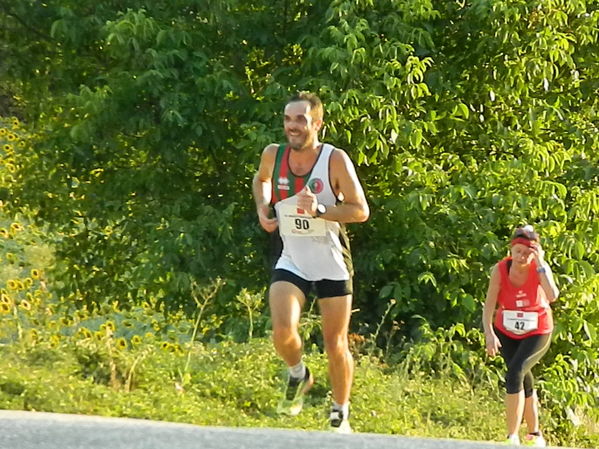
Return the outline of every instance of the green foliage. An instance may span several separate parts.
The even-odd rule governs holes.
[[[41,105],[44,117],[30,147],[21,154],[23,189],[11,185],[11,199],[36,208],[38,218],[49,221],[58,232],[59,265],[54,272],[59,294],[93,307],[107,298],[127,305],[154,296],[173,310],[183,306],[192,311],[191,288],[193,281],[204,283],[221,276],[229,281],[218,299],[223,305],[232,301],[243,286],[256,288],[264,282],[263,256],[250,245],[258,230],[245,202],[256,153],[237,149],[240,127],[252,121],[252,114],[262,115],[258,102],[240,87],[252,58],[227,31],[236,20],[260,31],[254,40],[275,27],[269,7],[260,12],[258,20],[269,19],[270,27],[257,26],[245,6],[202,1],[181,3],[177,19],[161,7],[141,8],[141,3],[132,1],[119,12],[112,3],[102,5],[67,2],[37,7],[33,4],[6,5],[9,35],[24,44],[30,36],[38,49],[57,52],[51,60],[33,58],[28,66],[11,65],[6,72],[15,79],[14,88],[28,98],[35,96],[55,99]],[[44,83],[30,84],[31,70],[38,72],[43,64],[51,74]],[[19,34],[22,20],[44,32],[42,37]],[[38,110],[23,107],[34,121]],[[74,53],[88,55],[81,60],[71,58]],[[51,78],[60,74],[61,83],[53,84]],[[220,41],[220,47],[206,44]]]
[[[326,372],[326,361],[320,353],[308,351],[307,361],[315,372],[317,384],[308,397],[302,415],[295,418],[281,418],[274,413],[283,378],[279,376],[280,362],[272,350],[271,342],[265,339],[255,339],[246,344],[221,343],[214,345],[196,345],[193,350],[192,376],[184,389],[178,382],[175,368],[183,362],[184,355],[162,349],[155,343],[144,342],[138,348],[130,347],[124,351],[130,359],[141,352],[147,354],[136,370],[136,379],[130,390],[107,383],[93,382],[79,370],[87,362],[77,356],[80,336],[63,337],[61,346],[42,348],[62,362],[30,365],[25,350],[14,347],[1,347],[2,360],[9,360],[10,364],[0,363],[0,407],[5,408],[118,416],[165,420],[205,425],[276,427],[322,430],[326,429],[326,412],[330,404]],[[363,432],[398,433],[403,435],[479,439],[494,439],[501,433],[500,400],[483,389],[475,395],[463,384],[453,380],[410,378],[389,372],[375,359],[364,357],[358,362],[354,399],[352,403],[354,428]],[[445,399],[447,387],[459,393],[452,402]],[[464,408],[464,400],[473,406]],[[379,389],[370,388],[375,382]]]
[[[148,303],[122,310],[115,304],[91,310],[84,308],[71,312],[61,302],[47,296],[15,315],[0,314],[0,328],[2,335],[0,373],[0,408],[91,414],[165,420],[205,425],[280,427],[322,430],[326,427],[326,411],[331,401],[326,358],[317,345],[307,345],[305,359],[318,380],[307,399],[304,412],[298,418],[280,418],[274,412],[284,379],[282,365],[268,338],[253,338],[247,343],[234,343],[232,339],[210,342],[211,331],[221,326],[204,315],[202,305],[209,303],[218,288],[217,284],[198,289],[198,315],[192,319],[182,313],[166,315],[156,311],[156,305]],[[352,395],[353,425],[359,431],[429,437],[492,440],[503,434],[502,401],[498,385],[499,367],[483,359],[482,336],[478,330],[466,331],[463,325],[433,331],[425,320],[420,319],[418,342],[408,341],[400,351],[394,351],[386,361],[369,353],[371,346],[368,341],[364,347],[367,353],[356,353],[355,383]],[[590,421],[576,427],[563,425],[560,404],[580,400],[575,379],[570,378],[570,366],[560,354],[560,359],[544,370],[539,387],[542,396],[544,428],[551,442],[580,447],[594,447]],[[594,420],[584,403],[570,411],[570,418]],[[23,329],[19,335],[12,330],[17,320]],[[246,297],[244,301],[249,305],[254,304]]]
[[[278,121],[283,98],[296,87],[317,90],[327,105],[326,137],[348,150],[360,167],[374,211],[370,224],[355,228],[359,301],[364,306],[361,321],[372,324],[386,306],[365,307],[376,297],[397,299],[393,317],[402,322],[419,313],[437,326],[461,322],[471,325],[477,321],[489,267],[504,251],[501,244],[513,226],[524,221],[536,223],[545,236],[549,257],[570,277],[583,272],[587,278],[596,272],[596,234],[597,136],[595,123],[597,14],[595,2],[434,2],[429,0],[366,2],[293,2],[286,4],[193,1],[161,8],[130,1],[85,8],[86,2],[63,1],[42,7],[26,2],[6,7],[7,36],[18,49],[36,47],[35,57],[9,64],[5,74],[39,135],[21,156],[20,181],[10,188],[12,200],[33,207],[63,234],[57,243],[64,263],[56,271],[62,295],[72,295],[90,306],[106,297],[126,304],[154,296],[173,308],[190,307],[192,280],[204,283],[221,276],[228,284],[218,295],[222,314],[243,287],[256,292],[266,281],[264,243],[252,211],[249,186],[261,146],[281,138]],[[43,97],[41,116],[26,101]],[[19,33],[24,23],[45,33]],[[45,72],[44,82],[32,83],[35,70]]]
[[[599,141],[596,116],[599,84],[597,44],[599,11],[597,0],[511,0],[462,2],[423,0],[254,2],[193,0],[154,4],[134,0],[97,2],[65,0],[46,2],[0,0],[2,94],[23,120],[0,121],[0,196],[10,216],[0,225],[7,232],[31,215],[47,238],[27,247],[45,263],[43,282],[19,285],[37,265],[21,265],[14,238],[1,235],[7,263],[0,281],[15,281],[15,298],[4,300],[2,338],[27,340],[31,323],[52,318],[33,316],[19,304],[36,291],[53,292],[70,314],[69,333],[81,327],[102,334],[79,347],[79,362],[86,359],[88,380],[123,384],[139,367],[138,357],[119,359],[118,340],[131,330],[122,324],[134,315],[141,330],[170,310],[172,323],[161,327],[168,348],[175,351],[179,325],[206,341],[232,334],[237,340],[264,334],[269,321],[261,315],[268,263],[266,236],[257,227],[249,185],[263,146],[282,139],[280,110],[288,94],[300,88],[316,91],[326,103],[325,139],[345,148],[356,163],[373,211],[369,223],[351,228],[356,270],[354,327],[390,359],[403,357],[408,371],[450,372],[471,379],[482,350],[478,328],[490,267],[506,253],[509,233],[524,221],[536,225],[562,293],[554,307],[557,325],[552,350],[542,364],[541,384],[552,413],[548,426],[567,435],[576,419],[597,408],[599,256]],[[94,319],[77,317],[76,308],[85,315],[95,308],[109,314],[116,334],[108,336]],[[312,338],[318,326],[311,313],[302,332]],[[186,386],[192,372],[179,368],[176,375]],[[221,285],[214,295],[198,293],[217,284]],[[197,319],[185,324],[181,310]]]

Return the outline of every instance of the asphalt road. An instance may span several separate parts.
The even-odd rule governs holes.
[[[241,428],[209,427],[143,420],[34,412],[10,411],[0,411],[0,449],[157,449],[161,448],[176,449],[316,449],[389,449],[506,449],[504,445],[480,442],[413,438],[387,435],[355,433],[350,435],[339,435],[334,433],[264,428]]]

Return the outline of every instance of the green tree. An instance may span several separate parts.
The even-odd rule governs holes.
[[[235,329],[236,300],[241,289],[259,292],[267,282],[267,239],[257,226],[249,187],[262,147],[281,138],[281,108],[289,93],[299,89],[315,90],[326,103],[325,139],[345,148],[357,164],[373,210],[369,223],[351,228],[357,268],[355,328],[371,334],[384,316],[378,343],[395,345],[388,330],[400,324],[399,338],[421,337],[422,319],[433,329],[461,323],[470,329],[478,327],[490,267],[507,252],[507,240],[514,226],[526,222],[536,225],[563,293],[555,311],[558,326],[546,376],[557,378],[567,369],[572,383],[551,394],[569,406],[589,406],[597,390],[597,337],[599,277],[599,137],[597,121],[599,81],[597,47],[599,4],[596,0],[496,0],[448,1],[416,0],[242,1],[178,0],[169,2],[58,0],[45,2],[0,0],[2,79],[11,104],[31,127],[31,144],[19,152],[14,182],[8,186],[10,204],[31,209],[39,220],[50,222],[56,236],[55,289],[60,294],[92,305],[112,300],[127,304],[155,297],[172,307],[194,307],[191,287],[221,277],[226,283],[210,307],[225,318],[223,331]]]

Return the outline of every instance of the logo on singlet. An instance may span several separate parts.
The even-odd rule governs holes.
[[[286,177],[279,177],[278,180],[278,184],[277,186],[279,190],[289,190],[290,188],[289,183],[289,179]]]
[[[523,290],[519,290],[516,295],[516,299],[515,304],[516,302],[516,307],[520,308],[529,306],[530,302],[527,297],[527,295]]]
[[[322,192],[324,188],[324,185],[323,181],[319,178],[315,178],[309,181],[309,187],[312,192],[313,193],[317,194]]]

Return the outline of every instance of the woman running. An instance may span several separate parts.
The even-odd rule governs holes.
[[[546,443],[539,429],[538,401],[531,369],[547,351],[550,345],[553,322],[550,304],[557,299],[559,292],[550,269],[544,259],[544,252],[540,244],[539,237],[531,225],[527,225],[516,229],[512,239],[510,255],[499,262],[493,267],[483,312],[483,324],[488,355],[494,357],[499,350],[506,363],[507,369],[505,381],[507,393],[506,398],[507,444],[520,445],[519,430],[523,417],[527,424],[528,431],[523,443],[530,446],[545,447]]]

